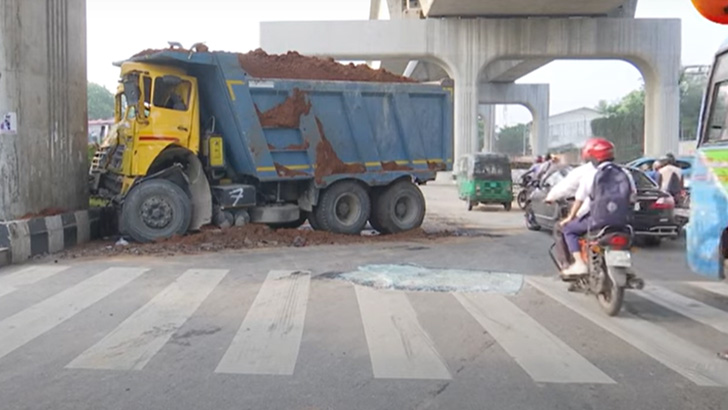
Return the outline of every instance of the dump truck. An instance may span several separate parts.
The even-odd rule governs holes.
[[[453,150],[453,84],[448,82],[416,83],[390,75],[380,81],[381,71],[366,69],[371,75],[358,81],[347,80],[347,72],[361,72],[361,66],[343,65],[330,60],[295,55],[302,63],[282,68],[281,56],[212,52],[202,45],[191,50],[176,48],[146,51],[117,64],[121,71],[115,106],[115,123],[94,157],[90,170],[91,195],[106,200],[117,211],[119,232],[143,243],[195,231],[211,223],[225,226],[259,222],[277,228],[297,228],[307,221],[314,229],[346,234],[359,234],[368,224],[384,234],[406,231],[421,226],[425,212],[425,200],[418,186],[434,179],[437,172],[451,170]],[[331,74],[297,72],[297,65],[303,70],[326,66]]]

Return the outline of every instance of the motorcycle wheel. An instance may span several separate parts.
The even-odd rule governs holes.
[[[535,216],[532,209],[529,206],[525,211],[525,215],[526,225],[527,229],[531,231],[538,231],[542,228],[541,227],[535,220]]]
[[[597,299],[602,309],[609,316],[614,316],[618,314],[622,307],[624,296],[624,287],[615,286],[610,280],[606,285],[607,289],[603,292],[597,295]]]
[[[517,202],[520,209],[525,209],[526,204],[527,200],[527,194],[526,190],[523,190],[518,193],[517,198]]]

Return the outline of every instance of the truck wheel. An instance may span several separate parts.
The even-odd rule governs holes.
[[[370,191],[370,199],[372,204],[371,216],[370,214],[369,223],[372,228],[381,233],[384,229],[381,223],[377,212],[376,205],[381,195],[379,189]]]
[[[359,234],[364,228],[370,216],[371,204],[367,191],[358,183],[353,181],[341,181],[324,190],[315,211],[315,220],[322,230],[344,234]]]
[[[317,230],[317,231],[321,230],[321,226],[320,225],[316,219],[315,215],[316,213],[316,207],[314,207],[312,211],[313,212],[308,213],[308,220],[309,224],[313,230]]]
[[[418,187],[409,181],[400,181],[390,186],[378,197],[374,207],[377,223],[381,225],[381,232],[389,234],[407,231],[420,227],[424,218],[426,208],[424,196]]]
[[[165,179],[153,179],[144,182],[133,188],[124,201],[121,218],[123,231],[139,242],[149,242],[159,239],[168,238],[175,235],[182,235],[186,233],[191,222],[192,207],[189,197],[179,186]]]

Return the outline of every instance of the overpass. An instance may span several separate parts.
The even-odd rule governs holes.
[[[555,59],[620,59],[635,65],[645,78],[646,100],[645,152],[654,155],[677,149],[678,135],[680,47],[680,20],[660,19],[634,19],[636,0],[573,1],[567,0],[515,0],[507,2],[492,0],[395,0],[386,2],[391,20],[338,22],[270,22],[261,24],[261,46],[270,52],[283,52],[294,49],[303,53],[345,59],[382,60],[387,68],[391,68],[391,62],[404,62],[410,72],[414,72],[412,60],[438,65],[455,80],[456,139],[455,148],[457,155],[477,150],[477,116],[480,84],[509,83]],[[535,132],[532,144],[536,153],[545,153],[547,136]],[[372,2],[372,17],[380,15],[381,1]],[[362,39],[351,43],[350,38]]]

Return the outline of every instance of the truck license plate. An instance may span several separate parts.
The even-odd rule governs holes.
[[[607,266],[624,267],[631,267],[631,252],[627,251],[619,250],[608,250],[608,248],[605,252],[605,257]]]

